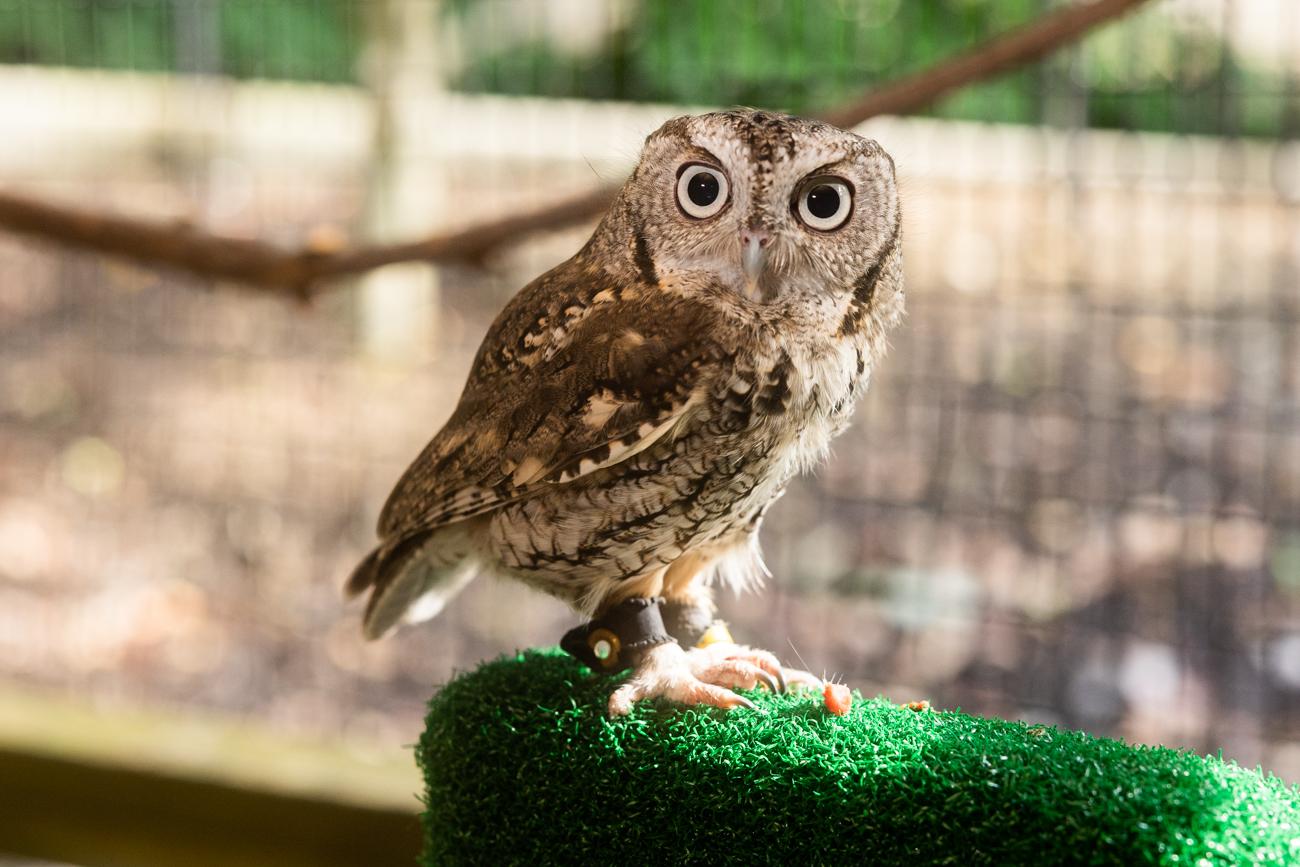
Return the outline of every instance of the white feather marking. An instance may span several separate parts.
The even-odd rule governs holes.
[[[625,329],[618,339],[618,343],[624,350],[633,349],[642,345],[645,341],[645,337],[633,329]]]
[[[545,466],[541,460],[534,456],[527,456],[518,466],[512,476],[512,483],[517,487],[521,487],[535,481],[545,473]]]
[[[478,563],[472,559],[467,559],[457,566],[455,571],[427,589],[410,604],[402,618],[402,622],[408,624],[420,623],[431,619],[439,614],[450,600],[477,575],[479,568]]]
[[[593,429],[599,429],[603,427],[617,410],[624,404],[601,395],[593,395],[588,401],[584,417],[584,423]]]
[[[662,422],[645,422],[638,427],[637,438],[630,446],[618,440],[607,444],[610,451],[609,457],[598,463],[590,459],[581,459],[576,470],[565,470],[558,480],[565,483],[627,459],[650,447],[672,429],[698,401],[698,393],[693,395]],[[490,510],[500,504],[501,499],[492,488],[474,486],[462,489],[440,503],[427,516],[428,520],[445,522],[472,516]],[[539,481],[555,469],[555,464],[546,465],[536,456],[527,456],[518,465],[511,476],[511,482],[516,487],[524,487]]]
[[[625,444],[621,439],[608,443],[609,457],[599,462],[588,459],[581,459],[576,470],[570,469],[561,474],[560,482],[565,483],[628,459],[653,445],[674,427],[697,401],[697,395],[693,395],[662,422],[644,422],[638,426],[635,440],[630,444]]]

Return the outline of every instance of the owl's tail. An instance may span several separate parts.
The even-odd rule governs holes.
[[[364,637],[372,640],[382,637],[400,623],[416,623],[433,618],[477,574],[478,564],[467,528],[462,523],[409,535],[394,543],[383,545],[371,552],[355,569],[346,583],[345,591],[349,598],[370,591],[363,622]]]

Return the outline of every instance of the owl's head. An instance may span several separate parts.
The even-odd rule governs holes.
[[[638,246],[660,273],[676,270],[711,272],[721,283],[750,298],[765,301],[796,295],[827,296],[850,291],[874,267],[879,274],[882,260],[893,256],[891,272],[897,272],[896,252],[900,214],[892,159],[877,143],[821,122],[760,111],[738,110],[672,119],[647,138],[638,166],[622,195]]]

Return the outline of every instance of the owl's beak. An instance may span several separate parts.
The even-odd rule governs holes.
[[[767,230],[748,228],[741,232],[741,263],[746,282],[746,294],[752,298],[758,297],[758,283],[766,263],[768,248],[771,241],[771,235]]]

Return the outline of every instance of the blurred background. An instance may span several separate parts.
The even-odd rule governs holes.
[[[1155,0],[1040,63],[950,96],[915,118],[876,118],[859,128],[894,154],[904,194],[908,316],[851,427],[817,476],[798,481],[767,517],[762,541],[773,576],[763,592],[720,602],[735,634],[869,693],[1214,753],[1300,782],[1300,5],[1283,0]],[[332,286],[310,305],[0,234],[0,734],[76,751],[121,720],[164,719],[176,755],[204,753],[213,767],[258,766],[241,738],[312,744],[341,761],[331,784],[361,800],[410,803],[418,785],[409,752],[433,687],[481,660],[522,647],[553,644],[576,619],[557,602],[497,579],[480,578],[433,623],[369,645],[339,586],[370,545],[379,507],[398,475],[450,413],[477,345],[494,314],[522,284],[578,249],[591,224],[503,248],[481,267],[400,265]],[[738,103],[803,113],[830,107],[1059,7],[1053,0],[223,0],[0,0],[0,187],[84,208],[181,221],[227,234],[294,244],[398,240],[519,212],[623,179],[645,134],[673,114]],[[150,762],[158,740],[127,753]]]

